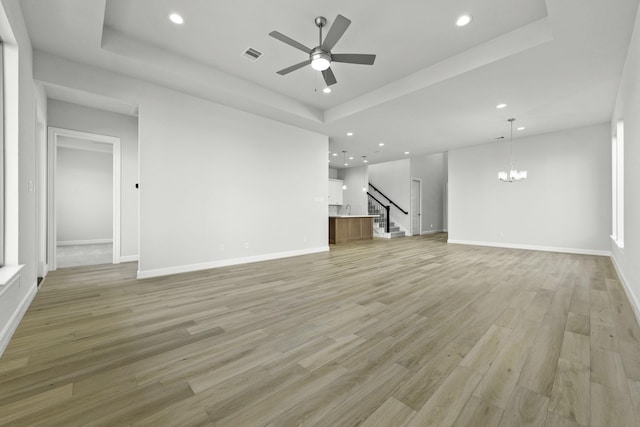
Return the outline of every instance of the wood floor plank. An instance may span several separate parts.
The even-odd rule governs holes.
[[[567,426],[639,423],[640,412],[640,330],[610,260],[606,257],[448,244],[446,233],[400,239],[364,241],[332,246],[330,252],[141,280],[136,279],[137,263],[73,268],[49,272],[0,361],[0,426],[150,425],[261,426],[325,426],[524,425]]]
[[[472,394],[486,403],[501,409],[505,409],[510,398],[528,354],[530,348],[522,345],[520,341],[506,340],[502,347],[498,352],[490,367]]]
[[[631,404],[635,411],[636,418],[636,422],[640,425],[640,381],[628,380],[629,392],[630,392]]]
[[[445,382],[441,385],[427,402],[416,414],[407,426],[414,427],[439,426],[443,427],[452,425],[455,421],[471,396],[472,393],[482,378],[482,375],[466,367],[458,366],[450,375]]]
[[[456,342],[452,342],[431,359],[431,361],[411,376],[394,395],[394,396],[413,409],[418,411],[426,403],[440,386],[460,363],[468,350],[466,345]]]
[[[627,378],[637,381],[640,381],[640,344],[619,340],[619,349]]]
[[[544,396],[550,397],[552,389],[559,358],[561,346],[564,335],[565,324],[564,319],[554,317],[550,317],[543,321],[539,332],[535,339],[534,343],[518,380],[518,384]]]
[[[489,427],[498,426],[501,418],[503,414],[503,410],[488,403],[474,396],[472,396],[467,402],[460,414],[453,424],[453,426],[459,427],[468,426],[474,426],[478,425]]]
[[[549,398],[537,394],[522,387],[516,386],[511,396],[500,422],[500,427],[522,426],[523,427],[527,426],[544,427],[547,416],[547,410],[549,402]]]
[[[487,332],[478,342],[465,357],[459,365],[473,370],[483,375],[488,370],[491,364],[503,342],[507,340],[512,331],[509,329],[497,326],[491,326]]]
[[[0,424],[10,424],[30,412],[34,412],[41,411],[55,405],[60,404],[61,401],[71,398],[72,394],[72,384],[65,385],[42,392],[29,397],[0,407]]]
[[[364,427],[392,426],[402,427],[407,424],[409,419],[415,415],[415,411],[394,398],[390,397],[370,416],[359,426]]]
[[[558,371],[554,383],[548,410],[577,423],[585,426],[590,424],[591,411],[589,398],[590,392],[589,370],[587,366],[564,359],[558,359]]]
[[[609,388],[596,383],[591,383],[591,400],[592,422],[592,426],[633,426],[638,424],[627,389],[623,391]]]
[[[591,381],[608,387],[622,391],[627,389],[627,380],[621,358],[618,352],[614,352],[598,348],[592,348],[591,355]]]
[[[590,335],[590,322],[589,315],[584,315],[575,313],[570,311],[567,318],[566,329],[567,331],[579,334],[586,335]]]

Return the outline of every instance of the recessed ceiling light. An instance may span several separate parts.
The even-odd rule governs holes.
[[[351,156],[350,155],[349,160],[353,160],[354,158],[355,157]]]
[[[369,160],[365,159],[364,158],[363,163],[368,163],[368,161]]]
[[[525,127],[518,127],[517,130],[519,131],[524,130],[527,128]]]
[[[330,91],[332,91],[330,87],[326,87],[323,89],[323,93],[327,94],[330,93],[332,92]]]
[[[349,132],[348,131],[347,136],[353,136],[353,132]]]
[[[336,156],[337,156],[337,152],[336,154],[335,152],[331,155]]]
[[[411,153],[409,151],[405,151],[404,154],[407,155]]]
[[[384,146],[384,143],[379,143],[379,145],[380,147]]]
[[[179,25],[184,23],[184,20],[181,15],[180,15],[176,13],[173,13],[169,15],[169,19],[174,23]]]
[[[344,163],[344,166],[348,166],[348,163]]]
[[[471,22],[472,18],[470,15],[462,15],[457,19],[456,24],[457,26],[462,27],[467,25]]]
[[[505,108],[508,105],[504,103],[499,103],[501,104],[496,105],[496,108],[499,109]]]

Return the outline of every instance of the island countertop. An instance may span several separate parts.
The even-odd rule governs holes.
[[[378,215],[329,215],[329,218],[367,218],[372,217],[372,218],[380,216]]]

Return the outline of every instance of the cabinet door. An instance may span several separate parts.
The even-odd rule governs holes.
[[[328,205],[343,205],[343,180],[329,180],[329,186]]]

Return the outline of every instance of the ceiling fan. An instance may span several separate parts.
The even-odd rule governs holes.
[[[322,40],[322,29],[326,25],[327,21],[325,17],[319,16],[315,18],[315,24],[319,29],[319,45],[312,49],[276,31],[272,31],[269,35],[283,42],[308,54],[309,58],[306,60],[278,71],[277,74],[284,75],[310,64],[313,69],[321,71],[326,84],[330,86],[338,82],[330,66],[332,62],[373,65],[376,55],[366,54],[332,54],[331,50],[340,39],[350,24],[350,20],[339,14],[336,18],[324,40]]]

